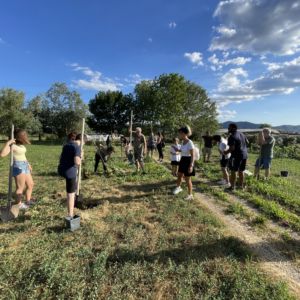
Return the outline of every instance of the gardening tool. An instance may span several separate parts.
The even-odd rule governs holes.
[[[12,205],[12,188],[13,168],[13,153],[12,144],[10,147],[10,152],[9,171],[9,178],[8,191],[7,206],[1,208],[1,220],[4,222],[8,222],[18,217],[19,213],[19,205],[17,204]],[[14,139],[14,125],[12,125],[11,132],[11,139]]]
[[[133,138],[133,131],[132,133],[133,125],[133,111],[131,111],[130,124],[130,137],[128,151],[128,159],[131,164],[133,163],[133,148],[132,144]]]
[[[80,193],[81,184],[82,166],[82,160],[80,165],[78,169],[77,184],[76,192],[75,197],[75,207],[81,209],[83,208],[83,198],[81,194]],[[81,146],[80,144],[81,152],[81,156],[83,156],[83,148],[84,140],[85,124],[85,120],[83,117],[82,121],[81,140]]]

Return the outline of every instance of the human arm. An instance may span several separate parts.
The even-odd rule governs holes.
[[[191,157],[191,161],[188,172],[191,173],[193,172],[194,165],[195,155],[195,151],[193,147],[190,151]]]
[[[0,157],[4,157],[8,155],[10,152],[10,146],[16,142],[14,141],[16,140],[12,139],[8,141],[7,141],[4,146],[1,150],[0,153]]]
[[[229,148],[223,152],[224,154],[225,155],[226,155],[235,151],[235,140],[231,135],[228,140],[228,144]]]

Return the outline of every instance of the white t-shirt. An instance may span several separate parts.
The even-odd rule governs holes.
[[[221,138],[221,141],[219,145],[219,149],[222,153],[221,155],[221,159],[222,159],[224,154],[223,153],[229,149],[228,143],[227,139],[223,138]],[[229,159],[231,155],[230,153],[229,153],[225,155],[225,159]]]
[[[176,144],[172,145],[171,146],[170,152],[171,156],[171,161],[174,161],[179,162],[181,158],[181,154],[180,152],[176,152],[174,148],[173,147],[173,146],[177,149],[179,150],[181,149],[181,145],[179,144],[176,145]]]
[[[181,156],[184,157],[189,157],[191,156],[190,151],[194,149],[195,148],[193,143],[190,139],[186,144],[182,144],[181,147]]]

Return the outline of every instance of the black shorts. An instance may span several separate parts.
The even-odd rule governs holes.
[[[67,193],[75,193],[76,191],[76,178],[66,178],[66,189]]]
[[[229,159],[227,159],[224,157],[222,157],[222,159],[220,161],[221,168],[227,168],[229,164]]]
[[[184,174],[185,177],[188,177],[195,176],[195,170],[194,167],[192,173],[189,173],[189,167],[191,163],[191,157],[182,157],[179,164],[179,168],[178,172]]]
[[[245,171],[247,162],[247,159],[242,158],[238,158],[232,157],[229,160],[229,169],[232,171],[238,172],[242,172]]]
[[[180,162],[178,161],[171,161],[171,165],[174,166],[179,166]]]

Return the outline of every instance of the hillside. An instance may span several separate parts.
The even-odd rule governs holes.
[[[240,129],[255,129],[260,128],[261,124],[258,124],[245,121],[241,121],[235,122],[231,121],[227,121],[220,124],[222,128],[227,128],[230,123],[236,123]],[[300,133],[300,125],[282,125],[278,126],[274,126],[273,128],[281,131],[288,132],[295,132]]]

